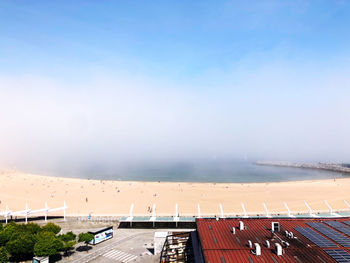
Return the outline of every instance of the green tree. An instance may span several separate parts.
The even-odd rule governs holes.
[[[29,223],[22,226],[25,226],[25,231],[26,231],[32,234],[36,234],[41,231],[41,229],[40,225],[39,225],[35,223]]]
[[[6,247],[7,250],[15,260],[19,261],[27,259],[33,256],[34,245],[36,240],[34,236],[35,235],[33,235],[29,233],[23,233],[23,234],[7,242]]]
[[[68,255],[69,252],[73,250],[77,242],[74,240],[69,241],[63,242],[63,247],[62,251],[63,250],[65,255]]]
[[[4,263],[9,262],[9,257],[8,252],[5,247],[0,247],[0,263]]]
[[[63,250],[65,255],[68,255],[69,251],[73,250],[77,242],[76,241],[76,235],[71,231],[57,237],[63,241]]]
[[[72,241],[76,240],[76,235],[71,231],[69,232],[68,232],[65,234],[58,236],[61,240],[65,242]]]
[[[88,247],[90,240],[91,242],[94,238],[94,235],[90,233],[80,233],[78,237],[78,242],[84,242],[86,247]]]
[[[60,232],[61,228],[61,227],[53,223],[48,223],[40,229],[43,229],[41,230],[47,232],[51,232],[55,234],[58,234]]]
[[[45,231],[46,232],[41,232],[37,234],[37,242],[35,243],[34,250],[34,254],[37,256],[48,256],[55,255],[59,253],[59,251],[63,249],[63,244],[61,240],[57,238],[53,232],[49,232]]]
[[[18,231],[18,226],[16,223],[12,222],[10,222],[10,223],[6,225],[2,231],[0,233],[0,246],[5,246],[7,242],[14,238],[12,237],[16,235],[17,235]]]
[[[5,246],[7,242],[11,239],[11,237],[10,233],[3,230],[3,231],[0,232],[0,247],[3,246]]]

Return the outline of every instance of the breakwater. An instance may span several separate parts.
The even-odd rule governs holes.
[[[315,163],[301,163],[293,162],[273,161],[258,161],[254,164],[261,165],[269,166],[288,167],[296,168],[313,169],[324,170],[343,173],[349,173],[350,175],[350,167],[344,164],[336,163],[321,163],[323,162]]]

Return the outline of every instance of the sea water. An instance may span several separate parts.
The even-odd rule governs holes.
[[[274,182],[304,180],[330,179],[346,177],[347,175],[335,172],[311,169],[265,166],[257,165],[252,161],[222,160],[206,160],[204,161],[155,162],[149,162],[125,165],[120,165],[113,167],[97,166],[93,166],[77,171],[61,171],[54,174],[58,176],[87,178],[91,179],[108,180],[149,181],[174,182],[221,182],[242,183],[265,182]]]

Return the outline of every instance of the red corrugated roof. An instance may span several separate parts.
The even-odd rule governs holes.
[[[309,227],[306,223],[310,222],[331,221],[342,221],[349,220],[349,218],[341,219],[218,219],[197,219],[197,229],[204,256],[206,262],[211,263],[250,262],[248,263],[263,262],[281,263],[284,262],[303,262],[307,263],[337,262],[324,252],[323,248],[320,248],[307,239],[294,229],[295,226]],[[277,256],[274,252],[274,243],[281,243],[276,240],[271,242],[271,248],[266,247],[266,241],[271,239],[271,222],[279,222],[281,226],[281,232],[277,234],[281,239],[290,243],[289,248],[283,248],[283,256]],[[251,249],[248,246],[248,239],[253,243],[259,243],[261,247],[262,256],[257,256],[251,253]],[[293,232],[297,239],[290,239],[284,236],[285,230]],[[246,229],[242,231],[238,230],[239,221],[243,221]],[[232,234],[230,230],[230,226],[236,228],[236,234]],[[349,253],[349,248],[344,248],[337,244],[339,249],[346,249]]]

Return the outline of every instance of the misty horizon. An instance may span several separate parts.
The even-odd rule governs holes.
[[[312,5],[289,2],[283,4],[273,1],[268,5],[258,4],[251,6],[234,2],[220,2],[215,8],[199,4],[173,6],[159,3],[157,7],[143,6],[154,17],[150,19],[132,6],[114,4],[98,6],[91,2],[81,9],[76,5],[63,5],[55,3],[44,3],[38,7],[23,3],[17,5],[5,0],[2,4],[4,24],[0,26],[0,47],[3,53],[0,63],[0,166],[26,170],[58,170],[84,171],[98,167],[116,167],[130,164],[192,162],[198,160],[226,159],[237,160],[271,160],[317,162],[349,162],[350,148],[348,115],[350,111],[350,59],[348,30],[349,18],[339,12],[350,8],[347,2],[320,6],[321,12],[313,12]],[[125,9],[136,11],[130,19],[121,10]],[[219,18],[215,24],[210,18],[214,12]],[[184,13],[194,15],[184,20]],[[9,30],[10,23],[17,30]]]

